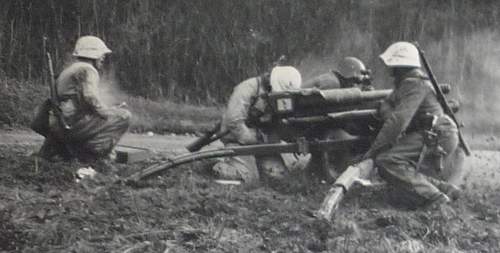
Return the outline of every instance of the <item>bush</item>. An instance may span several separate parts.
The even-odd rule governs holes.
[[[35,110],[36,106],[40,105],[48,96],[49,92],[48,88],[37,84],[37,81],[22,81],[11,79],[2,78],[0,81],[0,124],[11,126],[29,126]]]

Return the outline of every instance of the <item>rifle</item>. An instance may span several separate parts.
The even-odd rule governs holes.
[[[50,90],[50,102],[52,111],[56,117],[59,123],[63,130],[70,130],[71,128],[67,123],[64,118],[61,111],[58,96],[55,76],[54,72],[53,65],[50,53],[46,50],[46,54],[49,72],[50,78],[50,86],[49,84]],[[47,37],[44,37],[44,45],[46,45],[45,40],[46,42]]]
[[[193,152],[198,151],[205,146],[221,138],[226,135],[229,131],[220,132],[221,126],[221,122],[219,121],[215,126],[193,142],[187,145],[186,148],[188,151]]]
[[[458,127],[458,134],[460,145],[463,148],[466,155],[469,156],[471,155],[471,151],[462,134],[460,130],[460,125],[454,114],[453,110],[448,103],[445,97],[443,92],[437,82],[431,68],[426,59],[423,50],[419,47],[418,43],[414,43],[419,53],[419,55],[426,70],[430,80],[436,92],[437,98],[439,102],[443,108],[445,114],[447,114],[455,123]]]

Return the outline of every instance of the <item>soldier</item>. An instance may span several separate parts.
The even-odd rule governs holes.
[[[258,122],[259,118],[265,114],[268,109],[268,104],[261,96],[272,91],[276,92],[294,89],[299,89],[301,84],[301,76],[298,70],[290,66],[278,66],[273,68],[270,75],[266,74],[245,80],[235,87],[228,103],[226,111],[223,116],[221,127],[221,132],[229,132],[220,140],[226,145],[246,145],[262,143],[276,142],[280,141],[274,133],[264,133],[259,129],[255,128],[254,122]],[[260,176],[267,176],[273,179],[280,179],[286,174],[287,169],[281,156],[271,155],[266,156],[243,156],[226,158],[215,165],[212,170],[222,178],[227,179],[242,180],[246,183],[252,184],[257,182]]]
[[[100,38],[92,36],[83,36],[77,40],[73,55],[76,61],[61,72],[56,81],[58,98],[62,115],[70,127],[69,131],[63,128],[58,124],[53,113],[49,115],[49,130],[45,140],[39,152],[39,156],[50,160],[58,155],[65,159],[76,158],[83,160],[91,160],[105,158],[111,153],[114,147],[128,128],[130,124],[131,113],[125,109],[114,107],[107,107],[99,97],[99,74],[98,70],[102,70],[104,59],[111,51]]]
[[[302,88],[332,89],[341,88],[347,88],[358,87],[363,90],[369,90],[373,89],[371,85],[371,71],[365,67],[362,61],[354,57],[345,57],[340,63],[337,70],[331,70],[328,72],[315,77],[303,83]]]
[[[433,87],[421,69],[420,57],[417,49],[413,44],[406,42],[397,42],[388,47],[380,57],[389,70],[394,80],[394,91],[381,107],[379,112],[383,125],[369,150],[365,155],[365,158],[373,158],[378,169],[380,176],[396,189],[399,200],[415,206],[430,205],[440,205],[458,197],[459,189],[450,183],[424,175],[420,169],[424,155],[430,159],[441,159],[445,156],[452,155],[458,147],[458,132],[456,124],[447,116],[443,113],[443,109],[438,101]],[[435,167],[438,171],[437,163],[433,163]]]

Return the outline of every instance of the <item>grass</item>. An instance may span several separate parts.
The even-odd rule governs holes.
[[[179,104],[168,101],[154,101],[138,97],[123,95],[119,95],[117,101],[125,101],[133,115],[130,132],[143,132],[152,131],[158,133],[175,133],[179,134],[190,133],[196,133],[204,131],[213,126],[220,117],[222,110],[216,107],[197,106],[185,104]],[[28,128],[37,106],[41,104],[44,99],[48,98],[49,94],[48,88],[35,81],[23,81],[5,78],[0,77],[0,126],[12,128]]]
[[[219,120],[221,113],[221,109],[214,107],[208,107],[174,103],[169,101],[163,101],[159,102],[146,99],[139,97],[126,97],[124,100],[127,104],[133,115],[131,132],[139,132],[152,131],[158,133],[194,133],[207,130],[214,125],[217,120]]]
[[[265,184],[255,189],[215,184],[208,172],[210,162],[198,162],[167,171],[161,176],[144,182],[137,186],[110,184],[118,176],[123,176],[158,161],[168,158],[167,154],[158,155],[153,160],[138,164],[91,164],[99,173],[94,179],[83,179],[78,184],[73,176],[78,168],[89,165],[77,163],[52,163],[40,162],[37,170],[35,160],[25,155],[32,147],[17,145],[0,145],[0,200],[0,251],[31,252],[366,252],[498,252],[500,235],[498,205],[500,198],[498,187],[470,189],[460,199],[443,209],[419,210],[412,211],[390,205],[386,186],[352,188],[337,210],[331,222],[315,219],[311,215],[319,206],[330,186],[325,184],[314,184],[304,179],[298,171],[282,182],[292,187],[285,189]]]

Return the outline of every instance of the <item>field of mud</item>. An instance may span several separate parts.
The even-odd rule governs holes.
[[[90,165],[74,162],[45,163],[34,158],[31,153],[39,146],[39,138],[10,142],[4,135],[0,147],[0,252],[231,252],[500,252],[500,190],[489,173],[467,172],[463,197],[445,208],[426,210],[410,210],[392,205],[385,186],[354,188],[342,203],[330,223],[318,220],[313,217],[329,187],[324,184],[313,184],[302,177],[301,171],[296,171],[284,182],[277,185],[263,184],[254,188],[216,184],[208,169],[214,161],[199,162],[169,171],[159,177],[134,186],[113,183],[119,178],[173,155],[162,151],[149,161],[128,165],[99,162],[91,165],[99,173],[92,179],[79,179],[76,175],[77,169]],[[499,154],[495,152],[475,152],[467,164],[468,169],[485,168],[499,170]],[[481,178],[491,178],[488,184],[482,183]]]

